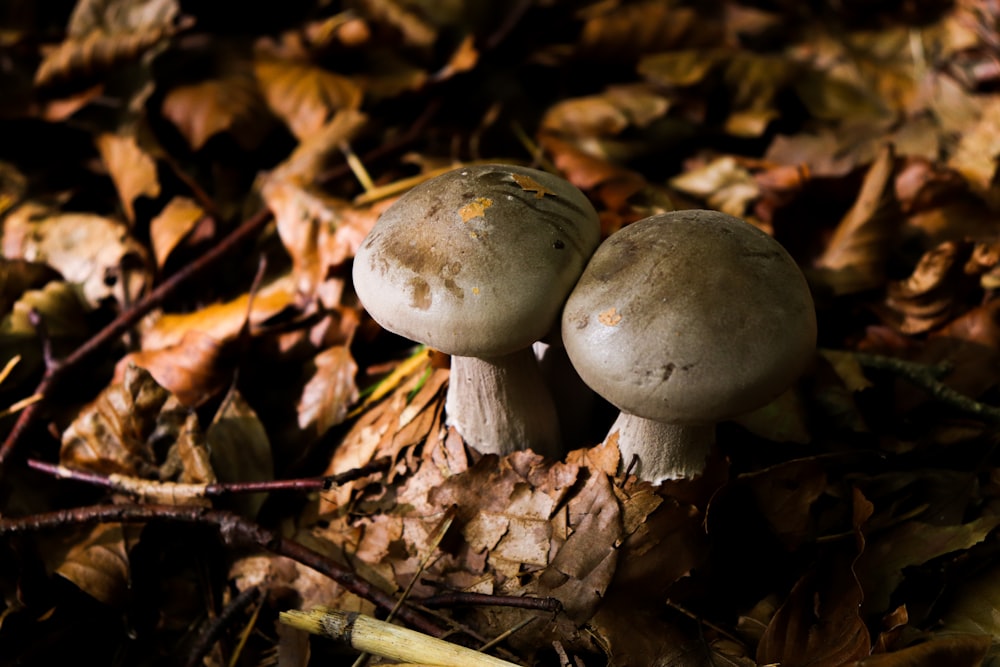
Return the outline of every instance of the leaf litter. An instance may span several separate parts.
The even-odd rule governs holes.
[[[49,14],[20,1],[2,10],[5,147],[0,152],[2,358],[20,360],[0,384],[5,408],[40,392],[43,401],[4,418],[4,525],[54,510],[104,501],[223,508],[320,554],[375,589],[435,610],[433,618],[469,644],[501,637],[500,656],[520,664],[713,665],[991,665],[1000,660],[996,570],[998,390],[997,73],[1000,15],[988,2],[835,4],[823,8],[662,0],[556,3],[309,2],[270,7],[258,16],[227,3],[197,8],[168,0],[79,0]],[[807,376],[772,405],[718,427],[718,443],[703,477],[651,487],[630,476],[607,429],[615,410],[592,396],[561,390],[592,407],[573,424],[573,451],[554,461],[523,451],[501,459],[471,451],[446,421],[447,357],[413,349],[369,320],[352,289],[349,264],[365,235],[396,195],[451,166],[509,160],[551,169],[583,190],[599,210],[604,237],[644,216],[676,208],[709,207],[743,217],[781,241],[810,278],[820,322],[820,354]],[[273,664],[329,664],[344,654],[278,624],[277,612],[317,605],[381,615],[374,600],[288,557],[229,547],[203,529],[150,522],[66,526],[6,545],[0,640],[22,664],[47,664],[86,652],[135,664]],[[113,479],[103,493],[22,468],[24,460],[58,462],[62,475]],[[274,221],[237,236],[262,205]],[[316,492],[316,483],[360,470],[362,476]],[[309,492],[266,486],[296,478],[310,481]],[[214,485],[253,491],[212,496],[194,491]]]

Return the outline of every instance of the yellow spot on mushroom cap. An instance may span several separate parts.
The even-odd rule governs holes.
[[[548,189],[529,176],[524,174],[512,173],[511,175],[513,179],[524,191],[535,192],[535,198],[542,199],[546,194],[556,196],[556,193]]]
[[[459,209],[459,213],[462,219],[463,223],[475,218],[484,216],[486,209],[490,208],[493,204],[493,200],[485,197],[479,197]]]
[[[471,290],[474,295],[478,295],[480,292],[479,288],[477,287],[473,287],[472,290]]]
[[[598,321],[607,326],[617,326],[622,319],[622,315],[617,312],[615,306],[605,311],[598,314]]]

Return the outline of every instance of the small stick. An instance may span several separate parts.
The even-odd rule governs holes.
[[[940,381],[940,368],[891,357],[856,352],[852,354],[862,367],[890,372],[925,391],[936,400],[962,412],[982,418],[995,423],[1000,422],[1000,408],[982,403],[960,393]]]
[[[328,490],[342,484],[387,470],[391,462],[388,457],[381,457],[366,465],[329,476],[322,477],[250,482],[195,484],[185,484],[144,479],[116,474],[106,476],[32,459],[27,460],[28,467],[61,479],[67,479],[102,487],[136,497],[166,502],[185,502],[195,498],[218,497],[237,494],[282,491],[299,491]]]
[[[308,612],[291,610],[278,614],[281,622],[308,632],[344,642],[358,650],[382,657],[436,667],[518,667],[516,664],[458,645],[353,612],[313,610]]]
[[[127,523],[146,523],[154,521],[169,521],[214,526],[225,543],[234,546],[253,546],[296,561],[332,579],[345,589],[383,609],[389,610],[396,607],[396,599],[368,581],[326,556],[294,540],[241,517],[233,512],[194,506],[152,505],[97,505],[37,514],[16,518],[0,517],[0,538],[12,535],[87,524],[116,522]],[[431,635],[442,636],[445,630],[407,606],[397,608],[397,616],[403,621]]]

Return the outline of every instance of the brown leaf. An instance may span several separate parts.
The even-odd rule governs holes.
[[[593,4],[583,11],[585,22],[578,42],[580,50],[585,54],[596,54],[608,59],[631,59],[638,54],[671,51],[683,46],[691,46],[716,44],[722,36],[721,25],[708,16],[702,15],[695,9],[657,0],[645,0],[641,2],[625,3],[614,2]]]
[[[8,215],[3,222],[2,254],[6,257],[44,261],[62,274],[67,281],[79,285],[88,303],[94,307],[105,299],[113,298],[122,304],[134,301],[151,278],[144,270],[132,268],[125,274],[128,279],[122,279],[121,266],[144,265],[145,251],[130,235],[126,226],[109,218],[83,213],[57,213],[35,204],[26,204]]]
[[[349,407],[358,399],[358,389],[354,379],[357,372],[357,366],[347,346],[342,345],[329,348],[322,352],[313,359],[311,366],[311,376],[303,388],[297,407],[299,427],[318,438],[325,434],[329,429],[345,420]]]
[[[749,489],[761,513],[775,534],[789,550],[798,548],[814,532],[812,506],[827,489],[827,478],[821,461],[815,458],[793,460],[738,477],[738,484],[745,484]]]
[[[84,409],[63,434],[59,460],[63,465],[108,474],[112,473],[148,477],[156,473],[156,462],[150,438],[157,428],[161,412],[169,397],[169,393],[155,382],[149,372],[131,365],[126,371],[122,381],[111,385],[103,391],[94,402]]]
[[[60,275],[48,265],[38,262],[0,257],[0,316],[7,316],[16,302],[26,291],[43,287],[48,282],[59,279]]]
[[[55,569],[56,573],[71,582],[87,594],[106,605],[118,608],[123,607],[128,599],[130,578],[129,573],[128,542],[137,539],[141,526],[109,523],[95,526],[86,537],[72,546]]]
[[[712,209],[721,211],[737,217],[744,217],[750,203],[760,195],[760,189],[749,171],[730,156],[723,156],[712,160],[702,166],[683,173],[671,179],[669,184],[677,190],[704,200]]]
[[[141,11],[120,2],[82,2],[77,5],[69,24],[69,38],[45,56],[35,75],[35,84],[42,89],[73,83],[78,87],[86,87],[100,76],[122,65],[139,59],[142,55],[178,32],[185,25],[173,23],[179,11],[176,0],[156,0],[142,6]]]
[[[826,284],[838,295],[854,293],[881,286],[884,280],[886,260],[902,218],[894,194],[894,152],[890,144],[881,150],[877,159],[869,169],[854,205],[838,225],[824,252],[815,263],[817,269],[816,278]]]
[[[195,331],[208,336],[221,344],[231,342],[239,336],[249,316],[252,335],[262,323],[296,303],[290,279],[286,276],[278,278],[263,287],[251,298],[249,294],[240,295],[227,302],[216,303],[188,313],[170,313],[162,315],[143,333],[142,346],[144,350],[150,351],[179,346],[190,331]]]
[[[997,169],[996,157],[1000,152],[1000,110],[1000,100],[992,98],[985,100],[981,116],[972,128],[964,127],[958,144],[947,165],[962,174],[972,186],[977,193],[986,199],[994,210],[1000,203],[993,188],[994,179]]]
[[[859,492],[855,492],[854,516],[853,520],[857,547],[835,549],[822,554],[818,563],[796,582],[789,595],[770,622],[758,646],[757,659],[759,663],[779,663],[784,666],[840,667],[849,661],[859,659],[870,654],[871,642],[867,627],[858,612],[864,595],[851,565],[857,560],[857,552],[866,553],[860,527],[871,514],[872,506]]]
[[[273,479],[274,475],[271,444],[263,425],[251,406],[247,404],[239,392],[234,389],[227,396],[206,433],[206,443],[211,455],[212,468],[219,481],[224,483],[266,481]],[[225,502],[246,517],[253,520],[266,499],[266,494],[238,494]]]
[[[158,267],[162,268],[171,254],[195,228],[199,221],[205,217],[205,212],[195,201],[186,197],[176,196],[150,221],[150,240]]]
[[[542,131],[580,137],[611,136],[619,134],[631,126],[642,128],[665,115],[669,108],[669,101],[651,87],[646,85],[610,86],[603,94],[568,99],[554,104],[547,109],[540,126]]]
[[[255,149],[270,128],[272,120],[252,72],[235,71],[220,78],[174,87],[164,96],[161,113],[176,126],[193,150],[199,150],[213,137],[221,133],[230,133],[238,145],[248,151]]]
[[[208,334],[193,329],[185,332],[180,341],[167,347],[139,351],[129,354],[119,362],[119,367],[133,364],[147,370],[159,384],[175,395],[186,407],[197,407],[213,397],[230,382],[232,370],[224,357],[225,345]]]
[[[268,105],[276,116],[284,120],[294,135],[301,140],[307,139],[322,129],[339,109],[359,109],[362,99],[362,89],[349,78],[306,63],[259,58],[254,63],[255,74]]]
[[[104,133],[97,137],[96,141],[98,149],[118,192],[122,206],[129,221],[135,222],[134,202],[140,195],[154,199],[160,195],[160,185],[156,169],[156,164],[152,157],[138,145],[135,136]]]
[[[909,278],[890,282],[887,290],[885,319],[902,333],[911,335],[922,333],[942,325],[951,320],[965,305],[963,301],[975,283],[965,273],[965,265],[972,248],[970,244],[946,241],[923,255]]]

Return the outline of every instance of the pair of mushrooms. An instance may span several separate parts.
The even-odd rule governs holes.
[[[624,227],[601,244],[598,215],[584,194],[568,182],[545,172],[504,163],[463,167],[430,180],[408,192],[384,212],[356,254],[353,272],[355,287],[366,310],[384,328],[452,355],[451,375],[445,409],[450,423],[477,451],[503,455],[526,447],[553,458],[562,455],[556,410],[531,348],[535,341],[561,337],[567,355],[584,382],[622,411],[610,432],[616,432],[624,466],[636,459],[635,474],[652,483],[700,474],[714,439],[715,423],[755,409],[781,394],[809,364],[815,344],[816,320],[809,288],[795,262],[774,239],[740,219],[713,211],[681,211],[655,215]]]

